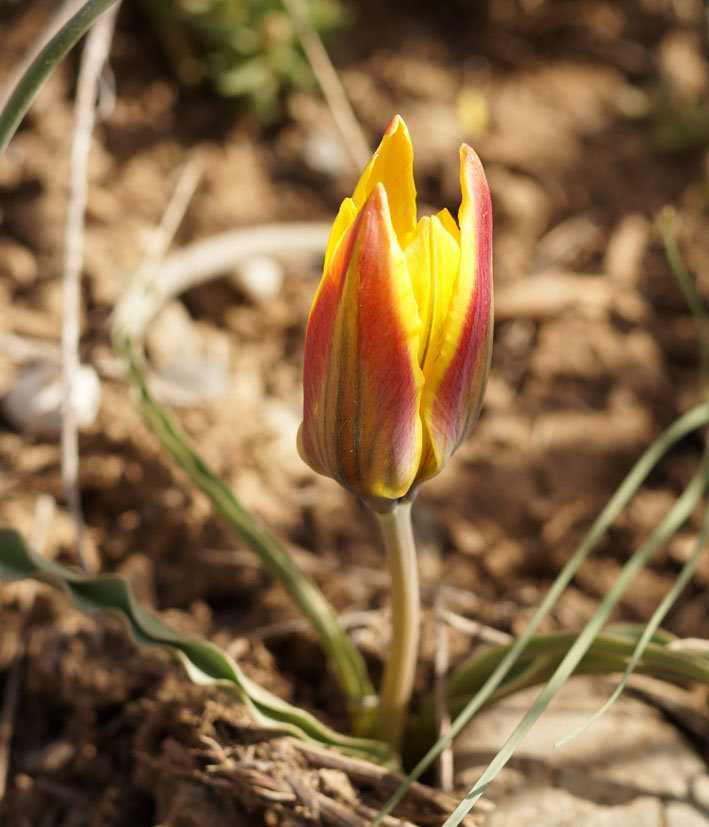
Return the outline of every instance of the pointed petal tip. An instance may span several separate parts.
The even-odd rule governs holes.
[[[489,196],[489,189],[482,162],[474,149],[467,144],[463,143],[460,148],[461,178],[464,179],[466,184],[474,183],[476,189],[482,189]],[[470,178],[473,179],[471,183]]]
[[[377,152],[378,153],[382,150],[385,143],[392,141],[413,156],[413,147],[407,125],[401,116],[397,114],[393,117],[384,133]]]
[[[388,201],[386,189],[382,182],[377,182],[372,191],[363,208],[364,211],[368,208],[372,209],[381,210],[388,207]]]
[[[476,152],[468,144],[462,144],[460,148],[460,179],[462,195],[461,207],[459,211],[459,225],[463,236],[468,235],[469,225],[471,221],[478,227],[473,236],[479,246],[485,238],[488,255],[492,230],[492,207],[490,190],[482,163]]]
[[[360,211],[361,219],[362,223],[367,224],[373,219],[383,224],[393,232],[393,228],[391,225],[392,219],[388,194],[383,183],[378,182],[373,189]]]
[[[392,135],[401,127],[408,136],[408,130],[405,122],[401,116],[397,112],[393,117],[389,123],[384,133],[384,137]]]

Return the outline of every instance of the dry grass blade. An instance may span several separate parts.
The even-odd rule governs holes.
[[[83,540],[84,524],[78,485],[79,456],[77,415],[74,406],[74,387],[79,367],[80,314],[81,310],[80,280],[83,263],[84,221],[88,187],[87,167],[95,118],[97,90],[100,76],[107,60],[119,2],[96,22],[87,39],[80,68],[75,109],[75,124],[71,149],[66,226],[65,224],[62,294],[62,361],[63,409],[61,435],[61,463],[64,492],[75,524],[76,536],[76,554],[83,570],[88,572],[90,567],[83,552]]]
[[[437,735],[439,739],[445,735],[450,727],[451,719],[447,701],[447,676],[449,668],[448,633],[446,622],[446,613],[444,593],[439,588],[434,603],[436,647],[434,661],[434,693],[436,710]],[[440,785],[444,792],[449,793],[453,790],[453,747],[450,741],[439,755],[438,769]]]
[[[349,102],[345,91],[315,28],[310,21],[308,8],[304,0],[282,0],[291,17],[294,27],[331,111],[337,127],[350,156],[356,172],[364,168],[368,161],[371,153],[367,141]]]

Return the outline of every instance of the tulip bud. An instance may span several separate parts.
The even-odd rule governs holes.
[[[474,425],[480,411],[491,354],[492,319],[491,206],[488,186],[479,158],[467,144],[460,148],[462,198],[458,226],[447,209],[417,222],[411,141],[402,118],[395,116],[351,196],[343,202],[332,229],[326,253],[324,273],[311,310],[306,333],[304,372],[304,414],[298,440],[300,455],[315,471],[330,476],[380,511],[393,507],[399,500],[412,498],[419,483],[437,474]]]

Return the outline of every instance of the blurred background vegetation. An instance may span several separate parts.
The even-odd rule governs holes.
[[[280,0],[142,0],[142,4],[150,17],[182,84],[192,88],[209,81],[218,94],[238,99],[263,121],[269,122],[279,115],[282,94],[291,90],[308,90],[314,86],[313,73],[300,45],[292,20]],[[342,30],[351,18],[351,12],[338,0],[303,0],[302,5],[316,31],[323,36]]]

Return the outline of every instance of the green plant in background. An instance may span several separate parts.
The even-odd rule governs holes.
[[[709,144],[709,104],[703,94],[695,98],[685,99],[676,93],[668,82],[660,82],[650,89],[647,95],[648,117],[648,132],[650,143],[654,150],[660,153],[681,153],[706,148]]]
[[[292,90],[305,90],[313,88],[314,78],[310,65],[304,55],[291,19],[280,0],[142,0],[143,6],[154,23],[156,31],[170,57],[179,80],[187,86],[194,86],[208,79],[219,94],[240,99],[264,121],[272,120],[279,112],[282,93]],[[347,17],[339,0],[307,0],[305,7],[317,32],[326,34],[344,25]]]

